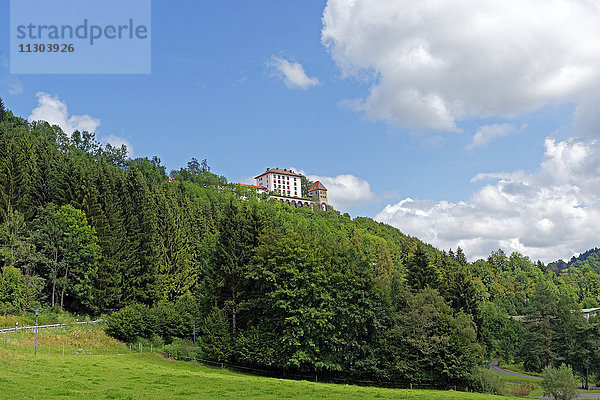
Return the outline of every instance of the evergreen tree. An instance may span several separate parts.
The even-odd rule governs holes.
[[[231,337],[229,331],[228,322],[225,313],[221,310],[215,307],[205,318],[200,328],[200,332],[202,336],[201,345],[204,355],[210,360],[221,362],[228,361],[231,351]]]
[[[4,121],[6,117],[6,112],[4,104],[2,99],[0,96],[0,122]]]
[[[429,287],[437,288],[439,277],[438,273],[430,263],[427,254],[422,246],[418,246],[417,250],[409,260],[407,268],[408,272],[407,277],[407,282],[412,289],[417,291]]]
[[[527,317],[527,325],[526,334],[522,342],[522,353],[524,366],[527,370],[534,371],[540,371],[545,367],[550,366],[555,357],[553,349],[553,324],[557,314],[558,297],[551,286],[545,283],[541,283],[536,286],[534,295],[531,301],[530,312]]]

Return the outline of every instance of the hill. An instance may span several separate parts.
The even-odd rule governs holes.
[[[594,248],[581,253],[578,257],[573,256],[568,262],[563,261],[562,259],[548,264],[547,267],[551,270],[557,272],[563,271],[571,267],[576,268],[581,268],[586,265],[589,265],[596,273],[600,273],[600,249]]]
[[[3,366],[3,374],[0,380],[0,399],[24,398],[52,399],[66,397],[73,399],[163,399],[167,398],[190,399],[226,398],[231,399],[369,399],[378,398],[424,400],[435,400],[470,399],[474,400],[513,399],[517,398],[447,391],[389,389],[330,384],[257,377],[204,366],[197,364],[168,361],[156,356],[135,354],[116,356],[92,355],[39,355],[35,358],[31,355],[0,349],[0,362]]]
[[[486,386],[479,367],[496,354],[508,361],[522,361],[527,369],[539,371],[549,363],[568,362],[580,373],[588,373],[587,365],[599,365],[591,352],[574,351],[582,340],[599,340],[596,330],[585,330],[587,321],[570,311],[599,300],[595,271],[558,277],[520,253],[494,252],[485,260],[469,263],[460,248],[443,252],[390,226],[330,210],[296,209],[229,182],[225,177],[214,174],[206,161],[191,160],[185,167],[167,173],[158,157],[128,159],[126,149],[100,145],[92,133],[75,131],[71,136],[44,122],[30,123],[6,110],[0,122],[0,313],[26,314],[40,308],[92,315],[108,314],[107,333],[126,343],[142,340],[155,346],[169,343],[175,351],[187,351],[191,340],[198,341],[191,351],[206,359],[284,374],[312,375],[321,380],[345,379],[443,386]],[[543,318],[548,323],[538,326],[517,323],[508,316],[527,314],[533,322]]]

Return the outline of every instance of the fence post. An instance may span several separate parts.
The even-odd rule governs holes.
[[[129,350],[129,354],[131,354],[132,350],[132,345],[130,344]]]
[[[4,347],[6,350],[7,346],[7,336],[5,333],[5,345]]]
[[[117,344],[116,349],[117,355],[119,355],[118,350],[118,346]]]
[[[153,351],[153,346],[151,343],[151,354]]]
[[[63,342],[62,349],[62,354],[64,357],[64,344]]]
[[[20,351],[21,347],[21,338],[19,338],[18,350]]]
[[[78,343],[76,346],[76,355],[78,355]]]
[[[92,355],[92,345],[90,345],[90,355]]]

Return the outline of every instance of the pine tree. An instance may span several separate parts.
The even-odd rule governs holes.
[[[6,116],[6,112],[4,104],[2,98],[0,98],[0,122],[4,121],[4,120]]]
[[[409,259],[407,279],[408,284],[415,290],[421,290],[427,287],[436,287],[439,279],[438,273],[433,266],[430,264],[429,259],[423,247],[419,245],[413,256]]]

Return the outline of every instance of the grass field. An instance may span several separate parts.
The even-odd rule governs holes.
[[[116,355],[116,351],[105,355],[102,350],[105,345],[110,348],[116,347],[118,343],[104,334],[102,330],[95,327],[79,327],[59,330],[40,331],[38,339],[38,356],[33,355],[33,332],[10,333],[7,337],[7,350],[4,349],[4,336],[0,344],[0,399],[20,399],[24,398],[51,399],[61,398],[68,399],[202,399],[215,398],[238,399],[378,399],[446,400],[463,399],[472,400],[513,399],[517,398],[446,391],[414,390],[373,388],[268,378],[242,374],[216,368],[209,368],[195,363],[177,362],[163,359],[159,354],[137,353]],[[75,355],[75,346],[81,343],[85,349],[91,344],[96,349],[91,356],[88,351]],[[64,357],[61,351],[63,342],[67,344]],[[21,338],[21,351],[18,350],[18,338]],[[51,344],[51,354],[47,353],[47,345]]]

